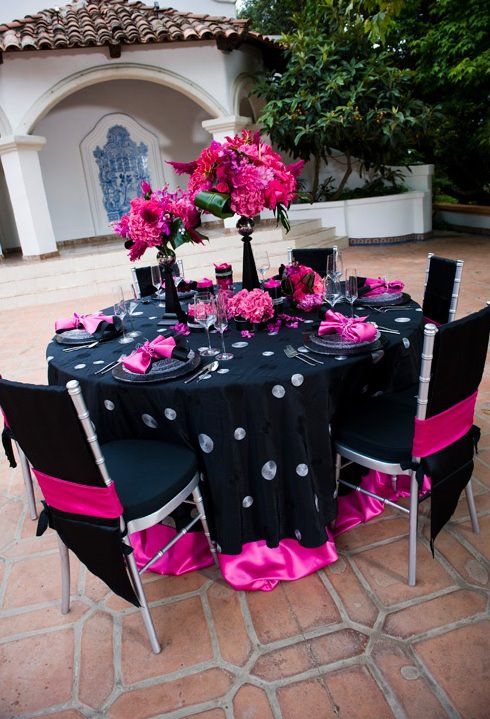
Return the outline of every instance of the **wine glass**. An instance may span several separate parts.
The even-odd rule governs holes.
[[[122,330],[123,335],[118,341],[119,343],[124,344],[130,343],[134,340],[126,334],[124,324],[124,318],[127,314],[127,309],[125,301],[119,301],[114,304],[114,315],[118,316],[121,320]]]
[[[162,287],[162,279],[161,270],[159,265],[152,265],[151,268],[151,279],[152,283],[155,288],[157,298],[161,300],[163,296]],[[161,307],[166,306],[160,302],[158,306]]]
[[[325,279],[325,301],[330,304],[331,308],[333,309],[335,305],[342,297],[341,287],[340,284],[340,280],[334,276],[327,275]]]
[[[354,304],[358,296],[358,289],[357,270],[354,268],[350,269],[346,269],[345,278],[346,276],[345,285],[345,298],[351,305],[351,317],[354,317]]]
[[[332,252],[327,255],[326,270],[326,277],[330,276],[340,280],[342,276],[343,272],[343,265],[342,254],[336,247],[332,249]]]
[[[233,359],[234,355],[226,351],[224,339],[224,333],[228,326],[228,317],[227,310],[228,298],[225,292],[219,292],[216,302],[216,317],[214,325],[221,337],[222,351],[216,358],[220,360],[229,360]]]
[[[265,274],[270,268],[270,259],[268,253],[266,249],[260,249],[256,254],[256,262],[257,268],[261,276],[263,286],[265,279]]]
[[[136,299],[130,299],[125,302],[128,316],[130,321],[131,331],[127,333],[127,337],[135,338],[141,336],[142,332],[134,329],[133,315],[137,308],[139,303]]]
[[[211,346],[209,330],[210,326],[216,322],[216,305],[214,296],[209,293],[204,293],[195,296],[194,301],[194,320],[200,325],[206,329],[208,346],[206,347],[199,348],[201,355],[207,357],[219,355],[219,350],[212,348]]]

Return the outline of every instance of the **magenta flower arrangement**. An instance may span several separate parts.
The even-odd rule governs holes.
[[[324,289],[323,281],[319,274],[309,267],[301,265],[297,263],[293,263],[285,267],[282,278],[282,289],[283,293],[290,297],[296,306],[306,312],[310,311],[322,305]]]
[[[115,232],[127,240],[125,245],[129,252],[129,257],[131,261],[139,259],[149,247],[154,247],[166,257],[174,257],[176,248],[187,242],[202,243],[207,238],[196,230],[200,223],[200,212],[196,207],[189,193],[180,189],[174,192],[169,191],[167,187],[154,191],[148,183],[144,181],[141,186],[143,195],[133,198],[130,203],[130,211],[121,217],[114,227]]]
[[[240,134],[221,142],[213,141],[196,160],[188,163],[169,162],[178,174],[189,173],[188,192],[198,207],[221,217],[230,216],[234,213],[251,218],[258,214],[264,209],[271,209],[288,230],[287,209],[295,195],[297,187],[297,178],[304,164],[302,160],[289,165],[285,164],[279,154],[274,151],[270,145],[262,141],[259,134],[244,130]]]
[[[243,289],[230,298],[227,305],[229,316],[238,319],[243,319],[255,324],[259,324],[267,321],[273,317],[274,311],[272,300],[269,294],[259,289],[254,289],[250,291]]]

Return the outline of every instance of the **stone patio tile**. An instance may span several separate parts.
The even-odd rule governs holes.
[[[84,595],[93,601],[98,602],[104,599],[110,592],[109,588],[96,576],[84,569],[85,574],[84,585]],[[125,609],[129,606],[127,602],[125,602]]]
[[[330,664],[363,654],[368,641],[368,637],[352,629],[344,629],[323,636],[297,643],[291,646],[269,652],[259,657],[252,670],[253,674],[267,681],[274,681],[292,676],[304,672],[317,666]]]
[[[124,693],[109,708],[107,715],[110,719],[146,719],[187,707],[220,698],[229,691],[232,683],[232,675],[222,669],[211,669],[160,684],[156,684]]]
[[[484,464],[476,457],[474,467],[473,476],[488,487],[490,487],[490,467]]]
[[[142,578],[148,602],[158,601],[173,596],[181,595],[198,590],[201,586],[207,582],[207,578],[198,572],[192,572],[179,576],[161,576],[148,572]],[[109,608],[115,611],[126,610],[130,606],[127,601],[111,593],[105,601],[105,605]]]
[[[61,578],[60,561],[58,552],[45,556],[19,560],[14,563],[7,583],[7,588],[3,604],[4,608],[11,608],[46,602],[61,598]],[[77,585],[79,565],[78,560],[70,552],[71,580],[71,592],[74,593]]]
[[[23,713],[39,711],[46,708],[67,702],[71,697],[73,670],[74,637],[71,628],[46,634],[17,640],[0,646],[0,659],[2,690],[0,692],[0,717],[14,717]]]
[[[335,604],[317,575],[311,575],[297,581],[280,583],[272,592],[251,592],[247,594],[247,600],[256,632],[261,642],[266,643],[300,634],[306,631],[314,629],[340,621],[340,616]]]
[[[75,600],[71,602],[70,611],[66,615],[61,614],[60,605],[59,601],[53,605],[43,608],[5,616],[0,615],[0,638],[2,639],[20,634],[74,623],[79,620],[88,609],[88,606],[79,601]]]
[[[225,711],[221,709],[212,709],[205,712],[192,715],[192,719],[226,719]]]
[[[8,544],[16,539],[20,520],[23,509],[23,502],[19,500],[17,501],[11,501],[0,507],[0,549],[4,548]]]
[[[162,652],[156,656],[151,650],[146,631],[139,611],[124,617],[122,623],[121,667],[124,684],[130,684],[148,678],[162,676],[170,672],[188,670],[194,665],[213,658],[213,651],[206,621],[199,597],[193,597],[171,604],[152,608],[152,615],[156,632],[162,646]]]
[[[477,487],[476,483],[472,482],[475,502],[477,513],[481,515],[489,512],[490,508],[490,491],[482,491]],[[454,513],[451,521],[453,522],[463,519],[466,524],[470,525],[471,521],[469,517],[469,512],[467,503],[464,495],[463,494]]]
[[[488,540],[490,529],[490,516],[479,517],[480,531],[479,535],[474,534],[469,524],[469,526],[462,524],[454,527],[456,533],[466,540],[470,544],[483,556],[490,560],[490,548]]]
[[[222,657],[231,663],[241,666],[246,662],[252,649],[252,644],[249,637],[242,612],[238,593],[222,582],[217,582],[209,588],[207,594],[214,620],[215,627]]]
[[[489,667],[490,645],[490,622],[483,621],[455,629],[445,634],[424,640],[414,645],[414,650],[423,661],[435,679],[444,690],[462,717],[470,719],[486,719],[488,712],[490,677]]]
[[[435,543],[436,559],[439,553],[446,558],[449,563],[457,570],[464,580],[469,583],[481,586],[487,586],[489,581],[488,569],[484,562],[477,559],[452,535],[443,530],[438,536]],[[471,528],[470,533],[473,534]]]
[[[335,539],[336,545],[340,551],[345,550],[351,550],[365,547],[380,541],[396,538],[408,535],[408,521],[404,518],[400,518],[398,514],[395,518],[374,520],[360,525],[352,530],[341,535]]]
[[[450,586],[454,583],[452,579],[438,561],[433,559],[429,550],[422,543],[418,542],[417,553],[417,583],[415,587],[407,587],[407,575],[408,553],[407,538],[386,545],[380,546],[357,555],[353,559],[367,580],[371,588],[386,607],[396,603],[435,592]]]
[[[24,556],[22,557],[33,556],[51,550],[57,549],[58,546],[56,533],[52,530],[39,537],[34,536],[16,540],[2,551],[3,556],[10,558]]]
[[[345,609],[351,620],[372,627],[374,624],[378,615],[378,610],[374,603],[356,576],[352,568],[346,559],[339,557],[338,561],[327,567],[324,571],[325,575],[333,585],[339,596]]]
[[[392,690],[405,713],[406,719],[443,719],[447,714],[435,695],[433,691],[421,674],[420,670],[413,662],[413,658],[407,656],[399,645],[393,642],[380,641],[375,644],[372,654],[372,659]]]
[[[361,666],[347,669],[321,676],[317,679],[310,679],[280,688],[277,693],[283,719],[303,719],[307,717],[323,719],[390,719],[393,715],[381,691],[373,678],[366,668]]]
[[[249,684],[244,684],[238,691],[233,699],[234,719],[275,719],[267,696],[263,689]]]
[[[414,635],[464,619],[485,612],[487,602],[485,597],[482,593],[466,590],[460,590],[444,595],[425,602],[421,605],[415,605],[389,615],[384,622],[384,631],[392,636],[402,638],[409,638]]]
[[[49,719],[84,719],[84,715],[76,710],[67,710],[65,711],[57,712],[49,714]]]
[[[99,708],[108,697],[112,691],[114,683],[113,634],[113,620],[109,614],[98,611],[83,624],[81,642],[79,693],[80,700],[89,706],[95,709]]]

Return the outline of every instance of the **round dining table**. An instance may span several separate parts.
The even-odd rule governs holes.
[[[382,331],[382,348],[350,356],[331,356],[309,353],[303,344],[318,316],[285,310],[300,317],[295,328],[283,324],[275,335],[265,329],[245,338],[232,324],[225,334],[226,346],[235,358],[220,362],[217,371],[185,384],[186,376],[154,383],[127,383],[114,378],[110,372],[98,376],[95,371],[169,328],[158,326],[162,311],[154,301],[143,300],[133,315],[134,327],[142,333],[132,344],[121,344],[115,339],[71,352],[63,352],[64,346],[53,340],[47,347],[49,384],[62,385],[72,379],[78,380],[101,443],[124,438],[157,439],[186,445],[196,452],[202,473],[202,486],[211,532],[220,556],[236,561],[247,547],[267,551],[287,548],[287,562],[297,564],[301,552],[315,551],[328,541],[328,524],[336,518],[337,505],[334,460],[331,438],[331,424],[339,412],[356,413],[356,401],[365,393],[403,389],[417,382],[424,318],[420,307],[413,301],[385,313],[366,308],[355,311],[395,333]],[[244,588],[270,588],[270,567],[257,556],[247,557],[247,573],[257,580]],[[289,345],[322,363],[311,366],[297,357],[286,357],[285,348]],[[194,351],[206,344],[204,331],[193,330],[187,338]],[[219,334],[211,334],[211,342],[219,349]],[[264,586],[260,586],[261,573],[268,575]],[[346,304],[334,308],[350,314]],[[294,567],[290,571],[294,578],[299,571]],[[162,472],[165,472],[165,459],[162,455]]]

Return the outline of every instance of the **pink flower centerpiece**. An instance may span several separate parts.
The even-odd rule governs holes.
[[[288,295],[294,304],[300,309],[307,312],[312,310],[321,306],[323,302],[323,291],[324,293],[323,281],[319,274],[309,267],[301,265],[296,262],[286,266],[283,274],[282,289],[284,294]]]
[[[270,145],[262,141],[259,134],[244,129],[241,134],[226,138],[224,142],[213,141],[196,160],[188,163],[170,162],[178,174],[189,173],[188,193],[198,207],[220,218],[230,217],[235,213],[241,216],[237,226],[244,242],[243,286],[247,289],[259,288],[259,283],[250,242],[254,226],[253,217],[265,209],[270,209],[288,232],[289,228],[287,209],[296,193],[298,176],[304,164],[302,160],[290,165],[285,164],[279,154],[274,151]]]
[[[237,320],[245,320],[254,325],[266,322],[274,316],[274,309],[271,297],[265,291],[258,289],[254,289],[250,291],[243,289],[233,296],[228,301],[227,308],[229,316],[233,317]]]

